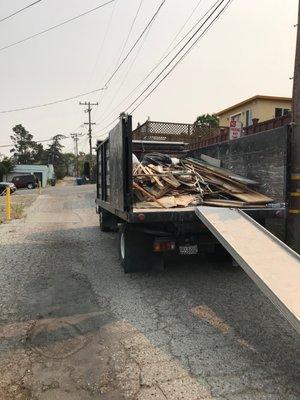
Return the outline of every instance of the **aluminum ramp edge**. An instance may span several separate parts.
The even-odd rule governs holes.
[[[215,236],[237,262],[290,323],[300,333],[300,321],[299,317],[300,299],[300,256],[273,235],[241,210],[221,207],[198,206],[195,210],[197,216]],[[259,246],[263,246],[264,242],[276,248],[278,254],[283,255],[282,259],[288,259],[291,261],[290,265],[285,265],[284,269],[279,265],[277,277],[281,274],[284,278],[281,282],[288,281],[288,287],[292,287],[292,296],[282,296],[282,290],[278,289],[278,284],[274,286],[274,275],[269,273],[273,270],[273,265],[266,269],[261,273],[258,262],[257,267],[251,256],[248,243],[243,243],[243,237],[237,231],[237,223],[244,227],[249,228],[247,234],[253,241],[253,243],[257,243],[257,239],[260,241]],[[259,261],[268,264],[268,260],[264,261],[264,256],[262,253]],[[283,292],[288,292],[288,290],[282,285]],[[289,279],[289,266],[291,270]],[[240,239],[240,250],[238,242]],[[287,299],[292,301],[284,301]]]

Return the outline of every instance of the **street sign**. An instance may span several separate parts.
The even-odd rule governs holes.
[[[239,138],[241,137],[242,129],[242,123],[239,121],[231,120],[230,123],[229,136],[230,140]]]

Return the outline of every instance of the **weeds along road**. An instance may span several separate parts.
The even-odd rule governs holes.
[[[0,226],[0,307],[1,314],[0,339],[0,400],[20,399],[51,400],[127,399],[184,400],[206,399],[299,400],[299,341],[294,331],[240,269],[213,260],[183,261],[174,260],[164,272],[153,272],[130,275],[124,275],[119,265],[117,250],[117,234],[100,233],[94,206],[94,186],[77,186],[69,185],[46,189],[30,208],[26,219]]]

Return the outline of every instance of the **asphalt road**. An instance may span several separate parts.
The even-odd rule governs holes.
[[[94,189],[91,185],[75,187],[70,183],[63,186],[46,189],[27,212],[27,218],[0,227],[0,399],[71,400],[115,400],[119,399],[156,400],[190,400],[203,399],[218,400],[299,399],[299,337],[240,268],[212,260],[172,260],[164,271],[124,275],[119,264],[117,249],[117,234],[100,233],[94,207]]]

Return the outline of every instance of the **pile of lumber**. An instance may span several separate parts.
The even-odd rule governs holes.
[[[266,196],[257,192],[251,188],[251,180],[241,177],[221,168],[212,166],[202,161],[189,158],[181,159],[178,164],[160,164],[156,165],[152,164],[144,165],[141,163],[134,166],[133,173],[134,208],[166,208],[194,206],[199,204],[226,207],[264,207],[273,200]]]

